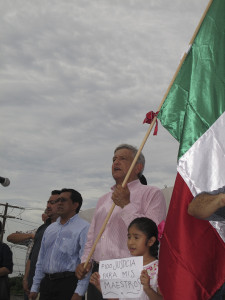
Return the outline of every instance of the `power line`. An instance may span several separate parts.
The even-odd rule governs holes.
[[[23,209],[28,210],[38,210],[43,211],[43,208],[36,208],[26,207]]]
[[[3,219],[2,227],[2,231],[0,235],[0,240],[2,243],[4,233],[5,231],[6,219],[9,218],[19,219],[14,216],[8,215],[7,214],[8,208],[25,209],[22,207],[14,206],[7,204],[9,203],[3,204],[0,203],[0,206],[3,206],[4,208],[4,214],[0,214],[0,217],[4,218]]]
[[[38,223],[34,222],[21,219],[18,219],[18,217],[16,222],[15,220],[10,220],[10,221],[18,223],[25,225],[30,226],[30,224],[32,224],[40,226],[40,223]],[[22,222],[18,221],[19,220],[24,221]],[[26,224],[27,223],[29,224]]]

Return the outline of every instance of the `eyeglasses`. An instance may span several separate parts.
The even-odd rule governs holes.
[[[69,199],[61,197],[62,198],[59,198],[58,197],[57,202],[63,202],[61,203],[68,201]]]
[[[58,202],[60,200],[57,199],[55,200],[48,200],[47,203],[50,204],[54,204]]]

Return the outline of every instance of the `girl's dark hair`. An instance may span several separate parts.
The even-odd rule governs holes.
[[[150,219],[145,217],[139,217],[141,218],[137,218],[132,221],[129,226],[128,229],[129,230],[131,226],[135,225],[138,229],[139,230],[143,232],[146,236],[147,237],[147,241],[152,237],[154,236],[156,239],[155,243],[149,248],[150,254],[157,259],[158,259],[159,242],[158,239],[158,229],[156,223]]]

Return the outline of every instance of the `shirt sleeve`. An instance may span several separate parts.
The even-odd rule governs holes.
[[[12,252],[9,247],[9,246],[3,243],[2,246],[2,257],[1,262],[2,260],[2,265],[0,267],[4,267],[8,269],[12,274],[13,269]]]
[[[75,290],[75,294],[76,293],[81,296],[83,296],[85,293],[88,287],[89,282],[91,274],[91,272],[89,272],[84,278],[84,279],[78,281],[77,286]],[[80,246],[79,256],[80,260],[84,249],[87,237],[89,226],[88,224],[82,231],[81,230],[79,242]]]
[[[121,213],[121,216],[123,220],[127,227],[128,227],[132,220],[136,218],[142,217],[146,217],[153,220],[157,225],[163,220],[165,220],[166,216],[166,204],[164,196],[161,190],[155,187],[151,187],[149,186],[147,190],[140,197],[140,206],[142,206],[142,209],[141,209],[132,203],[132,202],[125,206]]]
[[[81,257],[81,261],[82,263],[86,262],[86,260],[94,243],[95,231],[95,222],[97,207],[96,207],[91,223],[88,231],[87,236],[86,242],[84,247],[82,256]]]
[[[39,291],[40,283],[45,274],[44,273],[42,269],[42,262],[44,257],[45,251],[45,233],[44,233],[39,253],[38,258],[36,265],[34,278],[33,279],[33,283],[31,288],[31,292],[37,292]]]

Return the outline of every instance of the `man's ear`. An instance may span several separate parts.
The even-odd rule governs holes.
[[[156,239],[156,238],[157,237],[153,236],[148,240],[147,245],[147,246],[151,246],[150,247],[155,243]]]
[[[74,209],[72,210],[76,211],[79,205],[79,203],[78,202],[74,202],[73,205]]]
[[[138,175],[143,169],[143,165],[141,163],[137,163],[135,166],[135,174]]]

